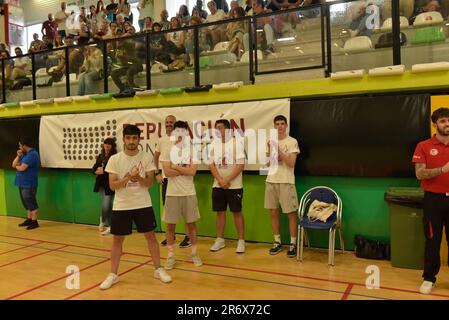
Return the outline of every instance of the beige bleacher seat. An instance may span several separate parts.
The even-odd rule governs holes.
[[[422,26],[436,24],[443,22],[443,18],[441,14],[438,12],[433,11],[431,12],[425,12],[420,14],[416,17],[414,22],[413,25],[416,26]]]
[[[381,27],[381,30],[384,31],[392,30],[392,18],[389,18],[385,20]],[[406,17],[402,16],[400,16],[400,27],[403,28],[408,27],[409,25],[408,19]]]
[[[371,49],[372,47],[372,42],[370,38],[366,36],[357,36],[349,39],[345,42],[343,50],[346,52],[362,51]]]
[[[216,44],[213,51],[227,51],[229,46],[229,42],[227,41],[222,41],[224,42],[220,42]]]
[[[244,53],[243,54],[240,59],[240,62],[249,63],[249,53],[248,51]],[[263,54],[261,50],[257,50],[257,56],[258,60],[263,60]],[[255,61],[255,56],[254,59]]]

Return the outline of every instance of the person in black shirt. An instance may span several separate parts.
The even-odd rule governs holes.
[[[94,192],[99,192],[102,200],[102,214],[100,218],[99,229],[102,235],[110,234],[110,223],[114,191],[111,190],[109,186],[109,175],[104,170],[111,156],[117,153],[115,140],[112,138],[108,138],[104,140],[101,152],[98,156],[94,165],[91,171],[96,175],[96,179],[94,188]],[[105,223],[107,223],[108,227],[109,228],[105,228]]]

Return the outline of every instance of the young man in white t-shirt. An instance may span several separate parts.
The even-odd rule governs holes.
[[[62,2],[61,5],[61,10],[57,11],[55,15],[54,16],[55,20],[58,24],[58,32],[60,36],[64,39],[68,35],[66,31],[67,29],[66,22],[68,17],[70,16],[68,12],[66,12],[67,7],[66,2]]]
[[[163,171],[162,166],[159,160],[161,155],[166,149],[170,149],[174,144],[175,142],[170,140],[170,137],[173,130],[176,119],[174,115],[170,115],[165,118],[165,123],[166,135],[160,138],[156,145],[154,156],[154,163],[156,167],[156,178],[159,184],[162,185],[162,201],[165,206],[166,193],[168,182],[168,180]],[[191,246],[190,238],[186,235],[182,242],[179,245],[180,248],[187,248]],[[161,243],[161,245],[166,246],[167,244],[167,239],[164,239]]]
[[[154,231],[156,227],[156,220],[153,212],[151,198],[147,189],[153,185],[153,173],[155,168],[148,154],[138,150],[141,132],[137,126],[133,125],[129,125],[123,129],[123,139],[124,147],[123,151],[111,156],[105,170],[109,175],[110,188],[115,191],[115,196],[113,204],[113,209],[111,217],[111,234],[113,234],[113,242],[111,252],[111,272],[99,287],[102,289],[108,289],[113,285],[118,282],[118,269],[122,252],[123,243],[126,236],[132,234],[132,226],[134,221],[139,233],[143,233],[146,240],[153,264],[155,268],[154,277],[165,283],[171,282],[172,279],[160,265],[160,253],[159,246]]]
[[[274,243],[269,252],[272,255],[279,253],[282,249],[280,233],[278,208],[280,206],[283,212],[288,215],[291,240],[287,256],[292,257],[296,257],[296,247],[297,227],[296,212],[298,209],[298,200],[296,191],[294,169],[297,157],[300,151],[298,145],[297,140],[287,135],[287,128],[288,126],[286,116],[279,115],[274,118],[274,126],[278,132],[278,140],[268,142],[267,149],[267,157],[269,157],[269,172],[266,180],[265,197],[265,208],[270,210],[271,214],[271,219],[274,236]]]
[[[191,257],[195,266],[201,266],[202,262],[197,252],[197,234],[196,221],[200,218],[194,182],[194,177],[196,173],[196,165],[193,160],[193,150],[191,142],[188,136],[189,134],[187,122],[181,121],[176,121],[174,125],[174,131],[171,136],[176,137],[176,142],[171,148],[167,148],[161,157],[164,173],[168,179],[166,198],[162,220],[167,223],[167,229],[166,236],[169,253],[165,265],[165,269],[172,269],[175,263],[174,246],[174,235],[175,229],[180,217],[182,216],[187,226],[188,234],[190,238],[192,251]]]
[[[242,213],[243,183],[242,185],[242,172],[244,168],[245,157],[243,145],[237,145],[237,141],[232,135],[230,129],[230,122],[225,119],[220,119],[215,122],[216,133],[218,137],[212,142],[210,154],[210,163],[209,167],[214,179],[212,195],[212,201],[213,211],[217,211],[217,238],[209,251],[215,252],[225,247],[224,232],[226,217],[226,211],[228,206],[233,215],[238,235],[238,241],[236,253],[245,253],[244,228],[244,221]]]

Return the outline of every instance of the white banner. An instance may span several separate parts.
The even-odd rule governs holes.
[[[41,162],[43,167],[58,168],[92,168],[97,155],[101,152],[102,142],[109,137],[115,137],[117,141],[117,149],[122,150],[122,134],[123,126],[127,124],[136,124],[142,131],[140,149],[153,154],[157,140],[165,133],[164,121],[166,116],[173,115],[179,120],[187,121],[193,135],[193,139],[198,138],[209,128],[213,128],[216,120],[225,118],[231,122],[231,129],[241,130],[245,135],[253,130],[256,136],[259,132],[265,132],[268,140],[270,129],[273,129],[273,120],[276,115],[284,115],[289,123],[290,116],[290,99],[272,100],[208,105],[126,110],[96,113],[47,116],[41,117],[39,138]],[[245,170],[258,170],[260,166],[254,163],[245,165]],[[265,136],[263,136],[263,146],[265,143]]]

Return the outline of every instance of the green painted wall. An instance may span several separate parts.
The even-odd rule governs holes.
[[[335,177],[297,177],[297,189],[299,198],[308,189],[314,186],[323,185],[329,186],[338,192],[343,202],[343,232],[347,250],[353,248],[353,238],[355,234],[361,234],[379,240],[389,241],[389,213],[387,204],[383,200],[384,191],[390,186],[419,186],[415,178],[357,178]],[[94,178],[90,171],[84,170],[42,170],[40,175],[38,195],[40,218],[45,219],[59,221],[89,224],[97,224],[101,210],[99,195],[92,192]],[[272,242],[272,233],[269,212],[263,208],[265,176],[251,175],[244,175],[243,211],[245,218],[246,240],[261,242]],[[212,210],[211,197],[212,175],[205,173],[199,173],[195,178],[196,187],[201,215],[198,225],[199,235],[215,237],[215,214]],[[15,172],[11,170],[5,170],[7,209],[8,215],[25,217],[25,212],[21,204],[17,189],[14,185],[14,178]],[[309,232],[311,244],[316,247],[327,247],[327,232],[323,231]],[[158,221],[158,231],[161,231],[160,216],[160,197],[158,185],[151,189],[154,210]],[[225,233],[226,238],[236,238],[236,234],[232,214],[228,212]],[[282,241],[288,244],[289,240],[287,217],[281,216]],[[176,231],[183,232],[185,228],[181,223]]]
[[[0,215],[6,215],[7,210],[6,209],[6,204],[5,185],[5,178],[4,176],[5,174],[3,169],[0,169]]]

